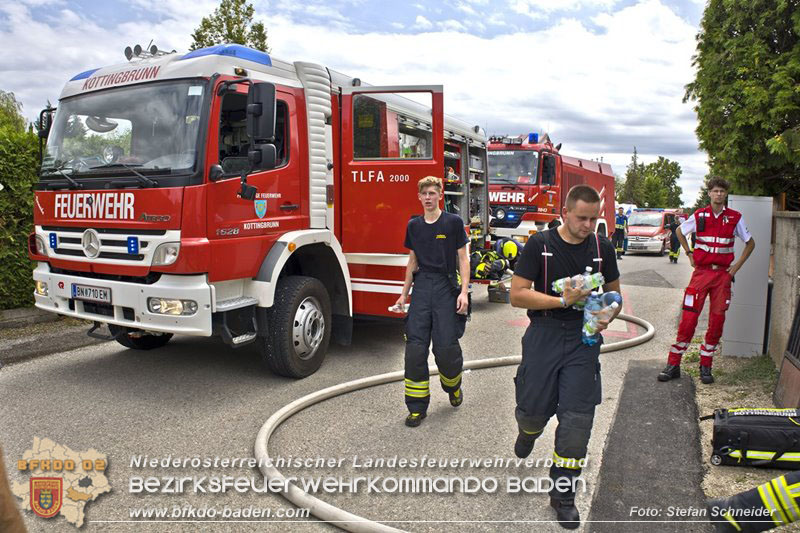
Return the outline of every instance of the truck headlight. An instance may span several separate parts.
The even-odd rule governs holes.
[[[170,299],[164,298],[152,297],[148,299],[148,308],[151,313],[169,315],[181,315],[186,316],[195,314],[198,308],[197,303],[191,300]]]
[[[38,281],[35,281],[35,290],[37,294],[43,296],[47,296],[48,294],[48,286],[47,282],[40,281],[36,280]]]
[[[180,243],[163,243],[157,247],[154,253],[152,263],[153,266],[166,266],[175,263],[178,257],[180,248]]]
[[[42,237],[36,234],[35,239],[35,243],[36,253],[39,255],[47,256],[47,249],[44,241]]]

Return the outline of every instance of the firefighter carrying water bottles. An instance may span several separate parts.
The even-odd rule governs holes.
[[[606,238],[593,232],[600,213],[600,195],[588,185],[575,185],[568,193],[563,214],[564,223],[556,228],[540,232],[529,238],[517,262],[512,280],[510,297],[512,306],[526,309],[530,322],[522,340],[522,360],[515,378],[518,436],[513,450],[519,458],[527,457],[551,417],[555,414],[558,420],[552,466],[549,472],[555,486],[550,492],[550,504],[556,511],[559,524],[571,530],[580,526],[580,518],[575,503],[575,480],[581,473],[592,428],[595,408],[601,401],[601,388],[599,354],[602,341],[590,346],[582,342],[583,313],[570,307],[588,295],[589,291],[566,286],[561,296],[553,292],[552,283],[556,280],[581,274],[589,267],[603,275],[605,280],[604,290],[620,291],[619,274],[612,245]],[[598,322],[599,330],[605,329],[612,319]]]
[[[710,294],[709,321],[704,343],[700,348],[700,379],[703,384],[712,384],[714,380],[711,370],[713,358],[723,331],[725,315],[730,303],[733,278],[751,254],[755,246],[754,240],[748,230],[740,213],[725,206],[729,188],[728,182],[721,178],[711,178],[707,185],[710,205],[695,212],[677,229],[678,238],[694,270],[683,297],[683,310],[676,341],[670,348],[667,365],[658,375],[658,380],[663,382],[680,377],[680,362],[691,341],[706,298]],[[744,250],[738,261],[734,262],[734,240],[737,236],[746,243]],[[696,232],[696,246],[692,252],[689,248],[686,236]]]

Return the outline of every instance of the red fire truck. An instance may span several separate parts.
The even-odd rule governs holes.
[[[529,235],[560,222],[561,212],[568,190],[575,185],[585,183],[595,188],[601,195],[601,217],[597,222],[596,232],[608,236],[614,231],[614,177],[609,164],[559,154],[560,144],[553,146],[547,136],[540,142],[537,134],[532,133],[527,136],[492,136],[489,140],[489,164],[488,168],[490,204],[492,212],[492,233],[499,237],[512,237],[524,242]]]
[[[126,347],[145,350],[165,345],[174,334],[201,336],[220,335],[232,348],[255,343],[265,364],[278,374],[305,377],[320,367],[330,339],[345,345],[350,343],[354,316],[398,317],[387,310],[400,294],[408,256],[403,244],[408,218],[421,212],[415,183],[424,176],[456,175],[472,161],[486,162],[486,138],[481,128],[443,115],[442,86],[367,86],[358,79],[312,63],[282,61],[241,45],[220,45],[183,54],[126,50],[129,63],[80,72],[64,86],[56,113],[42,112],[42,135],[47,141],[35,194],[34,231],[29,240],[29,256],[35,260],[36,307],[95,322],[90,335],[103,323],[108,324],[111,336]],[[447,207],[461,214],[476,246],[484,246],[488,227],[488,187],[467,175],[447,185],[454,198]]]

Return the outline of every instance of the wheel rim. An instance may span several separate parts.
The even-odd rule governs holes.
[[[309,296],[302,301],[298,307],[293,322],[293,344],[296,355],[301,359],[306,360],[312,358],[323,341],[325,330],[325,321],[319,301],[315,298]]]

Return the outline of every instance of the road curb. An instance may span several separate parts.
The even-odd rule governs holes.
[[[26,307],[4,310],[0,310],[0,329],[5,329],[22,327],[38,323],[42,323],[53,322],[59,319],[59,315],[51,312],[44,311],[35,307]]]
[[[91,338],[86,335],[87,325],[81,325],[64,327],[55,322],[47,331],[16,339],[12,339],[0,342],[0,367],[9,364],[44,356],[102,343],[107,341]]]

